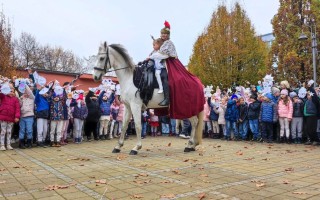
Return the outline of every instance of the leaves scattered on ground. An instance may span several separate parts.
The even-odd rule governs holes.
[[[162,198],[166,198],[171,199],[176,197],[175,194],[167,194],[159,196]]]
[[[116,159],[120,161],[126,159],[128,156],[124,154],[119,154]]]
[[[253,160],[255,158],[253,157],[248,157],[250,158],[246,158],[243,160]]]
[[[283,184],[290,184],[290,181],[286,180],[283,180]]]
[[[194,163],[199,161],[195,159],[186,159],[182,161],[185,162],[189,162],[189,161]]]
[[[265,182],[261,180],[251,180],[252,183],[256,183],[256,187],[259,188],[264,187],[265,186]]]
[[[178,170],[172,170],[173,173],[180,175],[182,173]]]
[[[145,173],[141,173],[135,176],[136,177],[141,177],[139,176],[144,177],[148,177],[149,175]]]
[[[167,143],[169,144],[166,146],[171,147],[171,143]]]
[[[236,155],[242,156],[243,154],[244,153],[240,150],[236,152]]]
[[[164,184],[168,183],[170,183],[174,182],[169,180],[165,180],[160,182],[161,183],[166,183]]]
[[[256,183],[256,187],[260,188],[265,186],[265,183]]]
[[[293,172],[294,170],[294,168],[293,168],[289,167],[291,168],[287,168],[286,167],[285,172]]]
[[[309,194],[307,192],[299,191],[295,191],[297,192],[293,192],[293,194],[303,195],[304,194]]]
[[[111,158],[113,156],[105,156],[102,158]]]
[[[7,169],[3,168],[0,168],[0,171],[5,171]]]
[[[101,184],[107,184],[107,180],[105,179],[99,179],[101,180],[97,180],[95,181],[96,185]]]
[[[90,161],[90,159],[88,158],[83,158],[78,157],[74,158],[70,158],[66,160],[69,161],[78,160],[81,161]]]
[[[150,178],[149,180],[134,180],[133,182],[141,185],[150,183],[151,182]]]
[[[70,185],[50,185],[48,187],[47,185],[44,189],[44,190],[53,191],[51,190],[65,189],[69,188]]]
[[[0,184],[2,184],[6,183],[6,181],[0,181]]]
[[[206,194],[204,193],[200,193],[198,196],[199,200],[201,200],[205,198],[206,196]]]
[[[139,199],[144,198],[144,196],[136,194],[135,194],[131,197],[129,198],[134,199]]]

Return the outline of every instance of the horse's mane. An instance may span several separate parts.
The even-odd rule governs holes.
[[[109,45],[109,46],[121,55],[125,61],[127,65],[130,69],[134,69],[135,67],[134,62],[133,64],[132,59],[129,55],[127,51],[122,45],[118,44],[113,44]]]

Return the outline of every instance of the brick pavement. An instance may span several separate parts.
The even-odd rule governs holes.
[[[129,152],[136,142],[135,136],[125,141],[125,145],[120,154],[112,154],[111,152],[117,140],[106,141],[86,142],[79,145],[72,144],[59,148],[37,148],[0,152],[0,199],[85,199],[235,199],[320,199],[320,147],[300,145],[276,144],[263,144],[259,143],[226,141],[206,139],[196,152],[182,153],[187,140],[173,137],[161,137],[153,138],[149,137],[143,140],[143,147],[138,156],[128,156]],[[57,190],[49,190],[55,186]]]

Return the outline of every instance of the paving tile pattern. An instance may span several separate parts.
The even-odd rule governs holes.
[[[320,199],[320,146],[314,146],[244,142],[227,141],[204,139],[203,143],[195,152],[183,153],[187,140],[174,137],[149,137],[143,140],[143,147],[137,156],[127,155],[136,142],[133,136],[125,141],[125,145],[120,154],[112,154],[111,152],[116,143],[116,140],[85,142],[79,145],[71,144],[58,148],[36,148],[0,152],[0,199],[55,199],[187,199],[278,199]],[[59,187],[52,190],[54,186]]]

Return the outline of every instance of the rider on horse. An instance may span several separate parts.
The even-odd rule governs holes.
[[[159,50],[159,54],[160,53],[169,57],[176,58],[177,58],[177,53],[175,47],[173,43],[170,39],[170,25],[166,20],[164,24],[166,26],[162,29],[161,30],[161,39],[164,41]],[[158,104],[161,106],[168,106],[170,101],[169,96],[169,88],[168,83],[167,81],[163,81],[162,85],[163,85],[164,96],[164,100]],[[166,78],[168,77],[163,77]]]
[[[159,53],[169,56],[165,60],[165,64],[166,68],[162,69],[161,76],[164,94],[164,100],[159,103],[160,106],[168,106],[170,102],[170,116],[175,119],[183,119],[188,118],[197,114],[203,110],[203,106],[205,101],[204,96],[203,90],[203,86],[200,80],[195,76],[186,70],[185,66],[182,64],[178,58],[175,46],[170,39],[170,24],[166,21],[164,22],[165,27],[161,29],[161,38],[164,42],[159,49]]]

